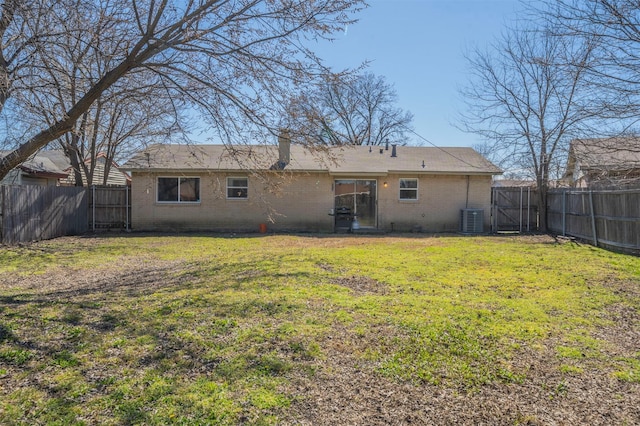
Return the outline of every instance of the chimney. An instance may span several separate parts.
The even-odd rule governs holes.
[[[392,150],[391,157],[397,157],[397,147],[396,149],[397,145],[396,144],[392,144]]]
[[[289,135],[289,131],[286,129],[282,129],[278,137],[279,159],[279,163],[284,167],[290,163],[290,153],[291,141]]]

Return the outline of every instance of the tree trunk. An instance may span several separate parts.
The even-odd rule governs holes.
[[[77,150],[74,148],[76,145],[65,143],[63,145],[63,149],[69,161],[74,174],[74,182],[75,186],[83,186],[83,182],[82,175],[80,171],[80,159]],[[77,136],[73,135],[70,137],[74,138]]]

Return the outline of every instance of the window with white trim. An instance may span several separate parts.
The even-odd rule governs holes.
[[[157,201],[167,203],[195,203],[200,202],[200,178],[196,177],[158,177],[157,182]]]
[[[418,178],[412,178],[410,179],[399,179],[399,200],[418,200]]]
[[[248,177],[227,177],[227,199],[248,199]]]

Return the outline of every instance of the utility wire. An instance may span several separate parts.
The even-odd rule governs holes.
[[[414,130],[406,126],[402,126],[409,132],[413,134],[423,141],[432,146],[440,150],[448,155],[465,164],[477,169],[483,168],[473,164],[472,164],[459,157],[448,151],[444,148],[436,145],[432,142],[426,138],[419,134]]]

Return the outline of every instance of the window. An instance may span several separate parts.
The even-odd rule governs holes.
[[[400,179],[399,184],[400,189],[399,196],[400,200],[418,200],[418,179]]]
[[[200,178],[159,177],[157,183],[157,202],[183,203],[192,203],[200,201]]]
[[[248,199],[248,178],[244,177],[228,177],[227,180],[227,199]]]

